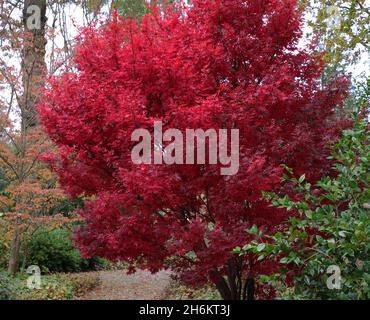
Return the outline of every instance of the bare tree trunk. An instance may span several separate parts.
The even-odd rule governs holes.
[[[251,277],[249,277],[243,281],[243,271],[241,266],[241,262],[234,258],[230,258],[228,262],[227,270],[228,269],[226,278],[215,271],[214,274],[217,278],[217,281],[215,281],[215,285],[221,296],[225,300],[255,300],[255,280]]]
[[[216,287],[220,294],[223,300],[232,300],[232,295],[231,290],[227,283],[225,279],[221,276],[217,282],[215,282]]]
[[[26,244],[25,246],[23,243],[22,253],[23,251],[23,259],[21,267],[21,272],[23,272],[26,268],[30,251],[31,241],[33,240],[29,240]]]
[[[10,256],[8,266],[8,271],[11,275],[15,276],[18,270],[19,260],[20,249],[21,241],[21,236],[20,231],[16,230],[13,237],[12,241],[11,246]]]
[[[244,301],[245,299],[250,300],[255,300],[255,282],[254,278],[248,278],[245,284],[244,297]]]
[[[25,0],[23,10],[23,25],[26,36],[26,40],[24,44],[22,56],[22,71],[23,93],[21,106],[22,114],[22,129],[24,130],[37,125],[38,120],[36,106],[39,100],[41,91],[45,84],[47,69],[45,61],[46,43],[47,43],[45,35],[46,15],[46,0]]]

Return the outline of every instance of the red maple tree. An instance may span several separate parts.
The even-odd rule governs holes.
[[[259,273],[273,272],[277,266],[265,260],[261,264],[254,256],[240,257],[231,254],[232,249],[251,241],[245,230],[256,224],[273,233],[284,218],[285,213],[269,206],[261,198],[261,191],[280,189],[281,164],[287,164],[299,174],[306,173],[307,179],[313,181],[330,169],[325,145],[339,134],[340,123],[333,109],[345,99],[346,81],[337,80],[323,87],[318,80],[324,65],[311,48],[301,49],[297,46],[302,34],[302,17],[295,0],[194,0],[191,7],[157,10],[144,17],[140,24],[117,17],[98,27],[90,27],[82,32],[75,56],[75,70],[51,79],[40,109],[40,115],[47,132],[58,147],[59,154],[48,158],[66,190],[73,196],[84,194],[92,197],[81,211],[87,223],[77,231],[76,239],[84,256],[97,256],[128,261],[135,267],[146,268],[153,272],[169,267],[191,284],[200,285],[210,280],[214,282],[224,299],[266,298],[274,294],[269,288],[253,285]],[[221,176],[219,165],[137,165],[132,163],[131,151],[135,143],[130,140],[134,129],[143,128],[153,132],[153,121],[162,121],[165,128],[240,129],[240,168],[235,176]]]

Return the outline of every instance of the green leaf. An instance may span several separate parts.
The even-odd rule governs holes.
[[[266,246],[266,244],[262,243],[260,243],[257,247],[257,252],[260,252],[264,250]]]
[[[260,261],[264,259],[266,257],[264,255],[260,255],[259,257],[258,255],[257,261]]]
[[[346,235],[345,231],[341,230],[343,231],[339,231],[338,234],[339,236],[345,238],[346,236]]]
[[[288,263],[289,259],[287,257],[283,257],[285,258],[280,259],[280,263],[284,264]]]
[[[238,246],[237,247],[233,249],[232,253],[237,254],[241,252],[241,248],[242,247]]]
[[[247,230],[250,234],[257,235],[258,233],[258,227],[255,225],[254,225],[248,230]]]

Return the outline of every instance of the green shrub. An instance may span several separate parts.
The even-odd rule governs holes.
[[[2,234],[1,225],[0,227],[0,268],[6,268],[8,260],[8,251],[9,251],[7,246],[6,243],[5,239],[3,239]]]
[[[370,158],[368,120],[363,114],[368,106],[369,93],[368,89],[357,101],[353,112],[354,122],[352,129],[343,131],[343,137],[333,148],[334,169],[338,173],[334,178],[324,177],[313,186],[305,180],[305,175],[295,179],[292,171],[288,168],[289,175],[285,175],[284,180],[295,187],[295,194],[283,194],[265,193],[265,198],[271,202],[273,206],[291,211],[292,215],[285,228],[271,235],[262,233],[256,225],[247,232],[256,236],[256,239],[242,248],[238,247],[233,251],[241,255],[256,254],[259,260],[270,259],[280,262],[281,270],[273,275],[263,275],[259,280],[275,286],[285,297],[299,299],[370,299],[370,221],[369,208],[370,190],[369,186],[370,176],[369,164]],[[294,271],[294,279],[288,279],[287,274]]]
[[[40,267],[43,273],[54,272],[76,272],[100,269],[106,265],[105,261],[99,258],[87,259],[82,258],[78,249],[73,246],[72,231],[61,228],[51,231],[41,230],[35,234],[31,242],[29,254],[28,265],[36,265]]]
[[[0,300],[8,300],[15,299],[16,295],[16,289],[17,287],[15,279],[11,277],[11,275],[4,271],[0,270]]]
[[[6,229],[5,224],[4,215],[1,211],[0,214],[0,270],[7,267],[9,248],[9,239],[6,238]],[[1,188],[1,175],[0,177],[0,190]]]

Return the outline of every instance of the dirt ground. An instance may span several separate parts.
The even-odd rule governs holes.
[[[161,271],[155,275],[147,271],[137,270],[137,272],[128,276],[125,271],[103,271],[97,272],[100,284],[94,289],[82,297],[81,300],[160,300],[165,298],[173,282],[171,278],[171,273],[168,271]]]

